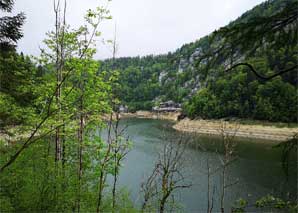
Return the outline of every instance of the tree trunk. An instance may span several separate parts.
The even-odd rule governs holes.
[[[116,187],[118,178],[118,174],[119,164],[120,159],[118,160],[118,141],[118,129],[119,119],[119,115],[120,114],[116,113],[116,118],[115,131],[114,152],[114,177],[113,182],[112,197],[112,201],[113,213],[116,205]],[[111,120],[112,118],[112,113],[110,118]]]
[[[225,177],[226,173],[225,175],[226,169],[226,160],[224,163],[222,175],[222,189],[221,200],[220,205],[221,203],[221,213],[224,213],[224,207],[225,191]]]
[[[100,207],[101,209],[102,199],[102,195],[104,180],[104,171],[101,171],[100,176],[99,184],[99,188],[98,199],[97,208],[96,212],[99,213],[101,211]]]
[[[115,169],[114,171],[115,173],[113,182],[112,197],[113,200],[112,201],[113,212],[115,211],[116,201],[116,186],[118,178],[118,176],[116,172],[117,172],[117,169],[115,165]],[[115,163],[117,163],[116,161]]]
[[[81,188],[81,182],[83,170],[83,161],[82,157],[83,151],[83,143],[84,125],[83,107],[83,98],[81,95],[80,102],[80,120],[79,124],[78,141],[78,155],[79,159],[78,172],[78,186],[77,211],[80,212],[80,206]]]
[[[207,179],[208,182],[207,185],[207,194],[208,198],[207,209],[207,213],[211,213],[210,200],[210,172],[209,159],[207,159],[207,171],[208,169],[207,174],[208,181]]]

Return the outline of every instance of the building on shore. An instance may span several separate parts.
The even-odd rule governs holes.
[[[154,106],[152,109],[153,112],[178,112],[182,111],[181,104],[175,103],[175,102],[170,100],[170,101],[160,103],[158,106]]]
[[[120,105],[119,108],[119,112],[122,113],[128,113],[128,107],[125,105]]]

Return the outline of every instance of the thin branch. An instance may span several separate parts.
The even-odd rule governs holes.
[[[263,80],[265,80],[267,81],[272,79],[276,77],[284,74],[291,71],[296,70],[294,69],[298,68],[298,64],[295,65],[289,68],[278,72],[270,76],[264,76],[258,73],[251,64],[244,62],[240,63],[235,64],[229,68],[224,71],[227,72],[228,72],[239,66],[246,66],[259,78]]]

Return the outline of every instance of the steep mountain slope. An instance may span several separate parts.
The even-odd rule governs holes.
[[[297,21],[276,32],[272,33],[273,40],[263,37],[257,45],[252,47],[248,41],[246,49],[241,47],[246,45],[230,43],[231,48],[218,51],[219,47],[224,46],[227,40],[224,36],[214,36],[216,32],[202,38],[194,42],[184,45],[174,52],[163,55],[139,57],[131,57],[106,60],[102,62],[101,70],[115,69],[120,71],[120,83],[122,87],[120,97],[123,103],[128,105],[130,110],[149,109],[158,102],[170,100],[184,104],[184,111],[191,117],[198,117],[217,118],[231,116],[278,121],[296,121],[295,108],[297,101],[297,69],[267,82],[261,81],[244,67],[240,67],[229,73],[223,72],[227,67],[235,62],[248,61],[255,66],[260,73],[265,75],[274,73],[293,64],[297,64],[298,56],[297,33]],[[246,24],[255,19],[269,17],[279,13],[290,4],[297,6],[297,0],[271,0],[263,3],[245,13],[226,27],[230,27],[240,24]]]

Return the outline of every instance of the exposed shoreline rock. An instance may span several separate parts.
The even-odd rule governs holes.
[[[223,134],[222,131],[223,127],[226,134],[235,134],[236,137],[255,139],[261,139],[269,141],[276,142],[284,141],[291,138],[296,134],[298,134],[298,128],[279,127],[264,125],[240,124],[235,121],[211,120],[202,120],[204,119],[191,120],[188,118],[178,121],[178,119],[181,114],[180,112],[167,112],[159,113],[147,111],[138,111],[134,113],[121,113],[121,118],[140,118],[157,119],[175,121],[177,122],[172,126],[177,131],[193,133],[209,135],[215,135],[219,136]]]
[[[134,113],[121,113],[121,118],[134,118],[132,117],[141,118],[156,119],[167,120],[176,121],[178,120],[178,116],[182,113],[178,112],[161,112],[161,113],[146,111],[138,111]]]
[[[204,120],[200,119],[196,120],[191,120],[187,118],[180,121],[173,126],[174,130],[193,133],[215,135],[223,135],[223,127],[226,134],[235,134],[236,137],[248,138],[257,139],[261,139],[273,141],[284,141],[291,138],[298,133],[298,128],[289,128],[285,127],[281,128],[272,126],[252,125],[242,124],[237,124],[236,122],[232,122],[217,120]]]

